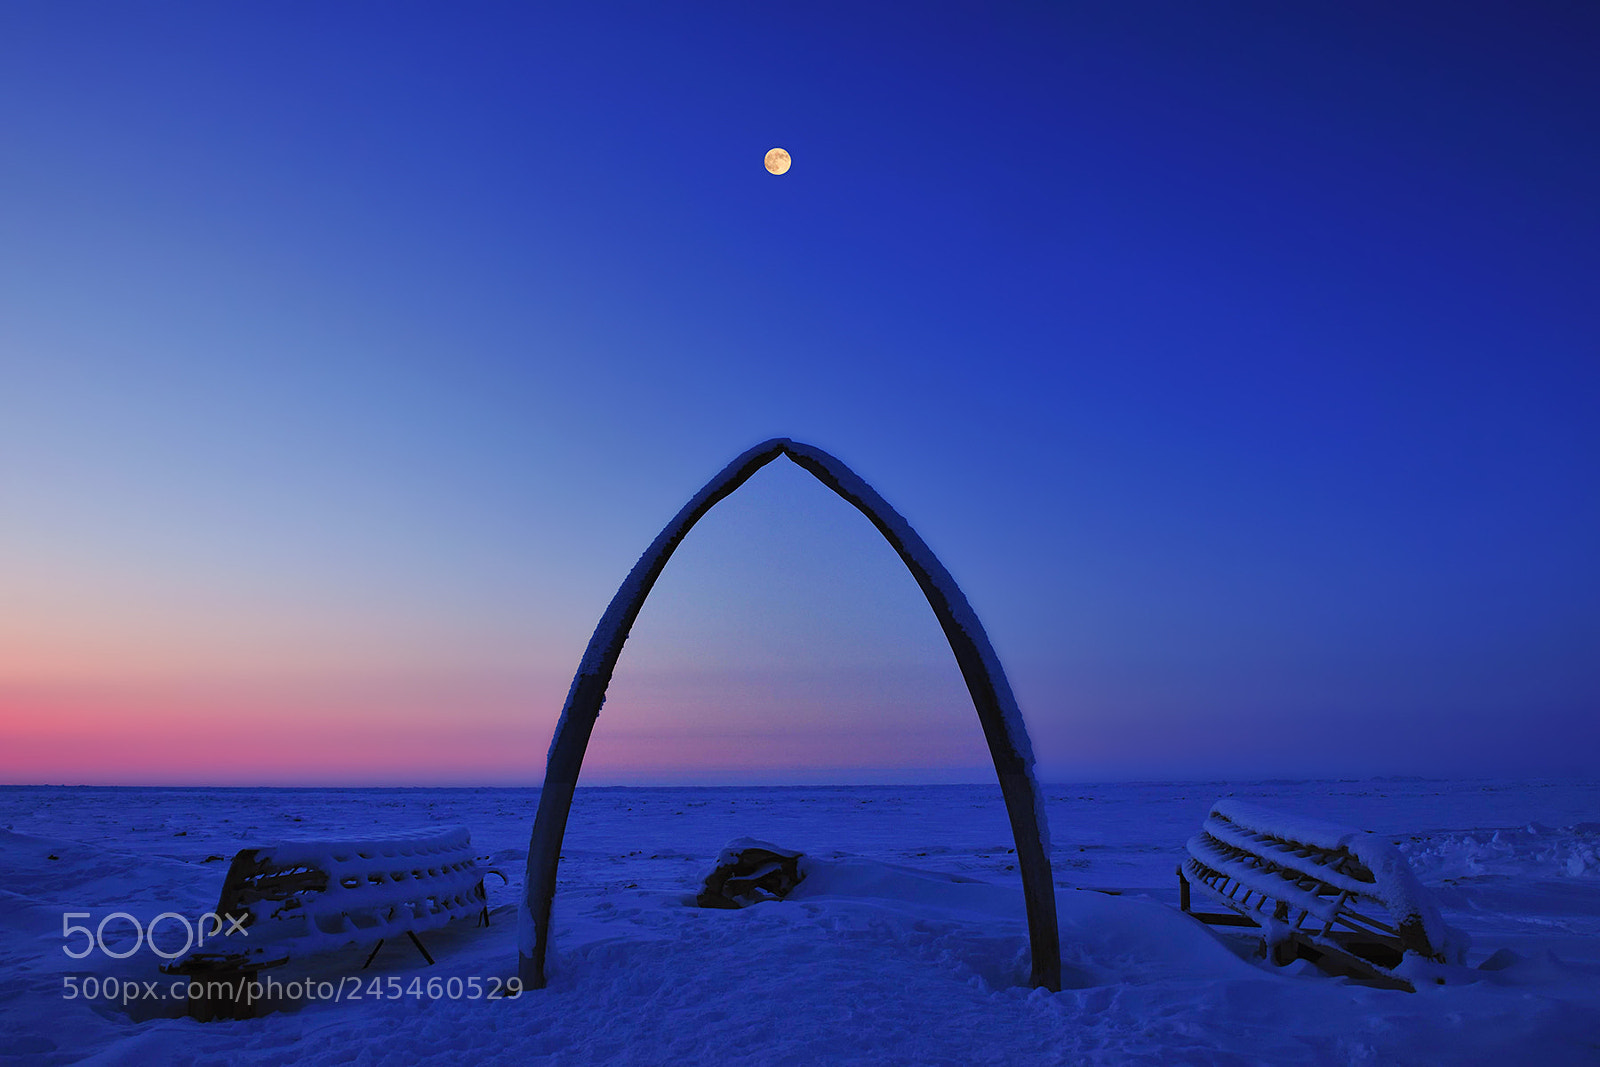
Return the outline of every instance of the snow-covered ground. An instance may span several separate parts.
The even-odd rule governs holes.
[[[1600,782],[1369,780],[1047,786],[1066,988],[1056,995],[1027,988],[1026,931],[1004,810],[995,787],[580,789],[569,827],[556,902],[550,988],[507,999],[472,998],[469,978],[485,991],[515,975],[514,913],[538,791],[501,789],[215,790],[0,787],[0,1062],[37,1063],[772,1063],[1600,1063]],[[181,1016],[181,1004],[144,995],[161,959],[144,946],[124,959],[68,957],[62,921],[93,927],[118,910],[145,922],[166,911],[194,917],[214,907],[230,856],[241,847],[293,839],[378,837],[429,825],[467,825],[477,853],[511,880],[489,879],[490,929],[460,924],[428,936],[432,968],[406,942],[387,944],[365,972],[354,949],[269,972],[369,994],[358,1001],[312,1000],[250,1020],[200,1023]],[[1303,961],[1279,970],[1177,913],[1174,868],[1212,802],[1221,795],[1392,836],[1453,924],[1473,938],[1466,966],[1414,995],[1323,976]],[[788,900],[727,912],[689,906],[700,879],[725,842],[746,835],[807,851],[811,874]],[[104,929],[113,953],[133,946],[132,925],[115,918]],[[141,996],[127,1005],[103,993],[131,979]],[[158,939],[167,948],[184,941],[180,923],[166,919]],[[1135,888],[1114,897],[1078,887]],[[82,996],[89,978],[102,995]]]

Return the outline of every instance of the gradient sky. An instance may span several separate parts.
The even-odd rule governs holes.
[[[636,557],[683,502],[733,455],[774,434],[821,445],[854,467],[913,523],[965,589],[1009,671],[1046,778],[1593,771],[1600,743],[1600,33],[1593,4],[505,4],[90,4],[19,1],[0,4],[0,782],[533,784],[589,631]],[[992,773],[958,673],[914,584],[866,521],[783,460],[715,509],[682,547],[633,631],[586,764],[585,782],[985,780]],[[760,165],[773,145],[794,154],[783,178]]]

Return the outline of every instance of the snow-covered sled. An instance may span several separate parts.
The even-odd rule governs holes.
[[[338,841],[300,841],[238,851],[230,865],[216,909],[220,936],[162,968],[165,972],[212,980],[253,981],[259,970],[309,955],[343,948],[371,946],[364,968],[387,939],[406,935],[431,965],[433,959],[416,935],[469,916],[488,924],[483,870],[477,867],[467,827],[429,828],[379,839]],[[217,1005],[191,1005],[191,1013],[222,1014]]]
[[[1188,856],[1178,869],[1182,910],[1209,924],[1257,928],[1272,959],[1281,965],[1306,957],[1325,970],[1349,975],[1392,988],[1415,991],[1412,979],[1396,971],[1409,955],[1441,963],[1460,963],[1467,939],[1442,921],[1438,908],[1393,844],[1375,834],[1289,816],[1227,798],[1215,803],[1200,832],[1187,843]],[[1191,911],[1191,887],[1230,910],[1222,914]]]

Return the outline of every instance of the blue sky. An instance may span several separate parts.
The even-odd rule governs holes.
[[[128,5],[15,3],[0,10],[0,649],[0,695],[14,781],[532,781],[587,634],[636,556],[694,489],[742,449],[774,434],[816,443],[848,462],[909,518],[965,588],[1010,672],[1047,776],[1583,770],[1600,742],[1600,292],[1599,16],[1585,5],[687,5]],[[797,470],[770,469],[713,513],[669,570],[629,644],[588,765],[594,781],[982,777],[981,737],[930,613],[871,528]],[[234,718],[332,738],[319,761],[285,741],[246,756],[194,748],[207,723]],[[776,144],[795,157],[782,178],[760,167]]]

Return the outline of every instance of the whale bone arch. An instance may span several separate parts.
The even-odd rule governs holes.
[[[647,596],[679,543],[701,517],[773,459],[785,455],[863,513],[895,550],[923,592],[949,642],[970,693],[994,763],[1014,837],[1029,926],[1032,985],[1054,991],[1060,988],[1060,954],[1057,916],[1043,797],[1033,771],[1034,759],[1025,725],[1003,670],[983,628],[954,579],[908,522],[844,463],[823,450],[785,438],[774,438],[745,451],[709,481],[660,532],[619,588],[594,631],[572,683],[548,753],[546,774],[531,835],[518,930],[519,976],[525,989],[543,988],[553,899],[561,846],[583,758],[621,650]]]

